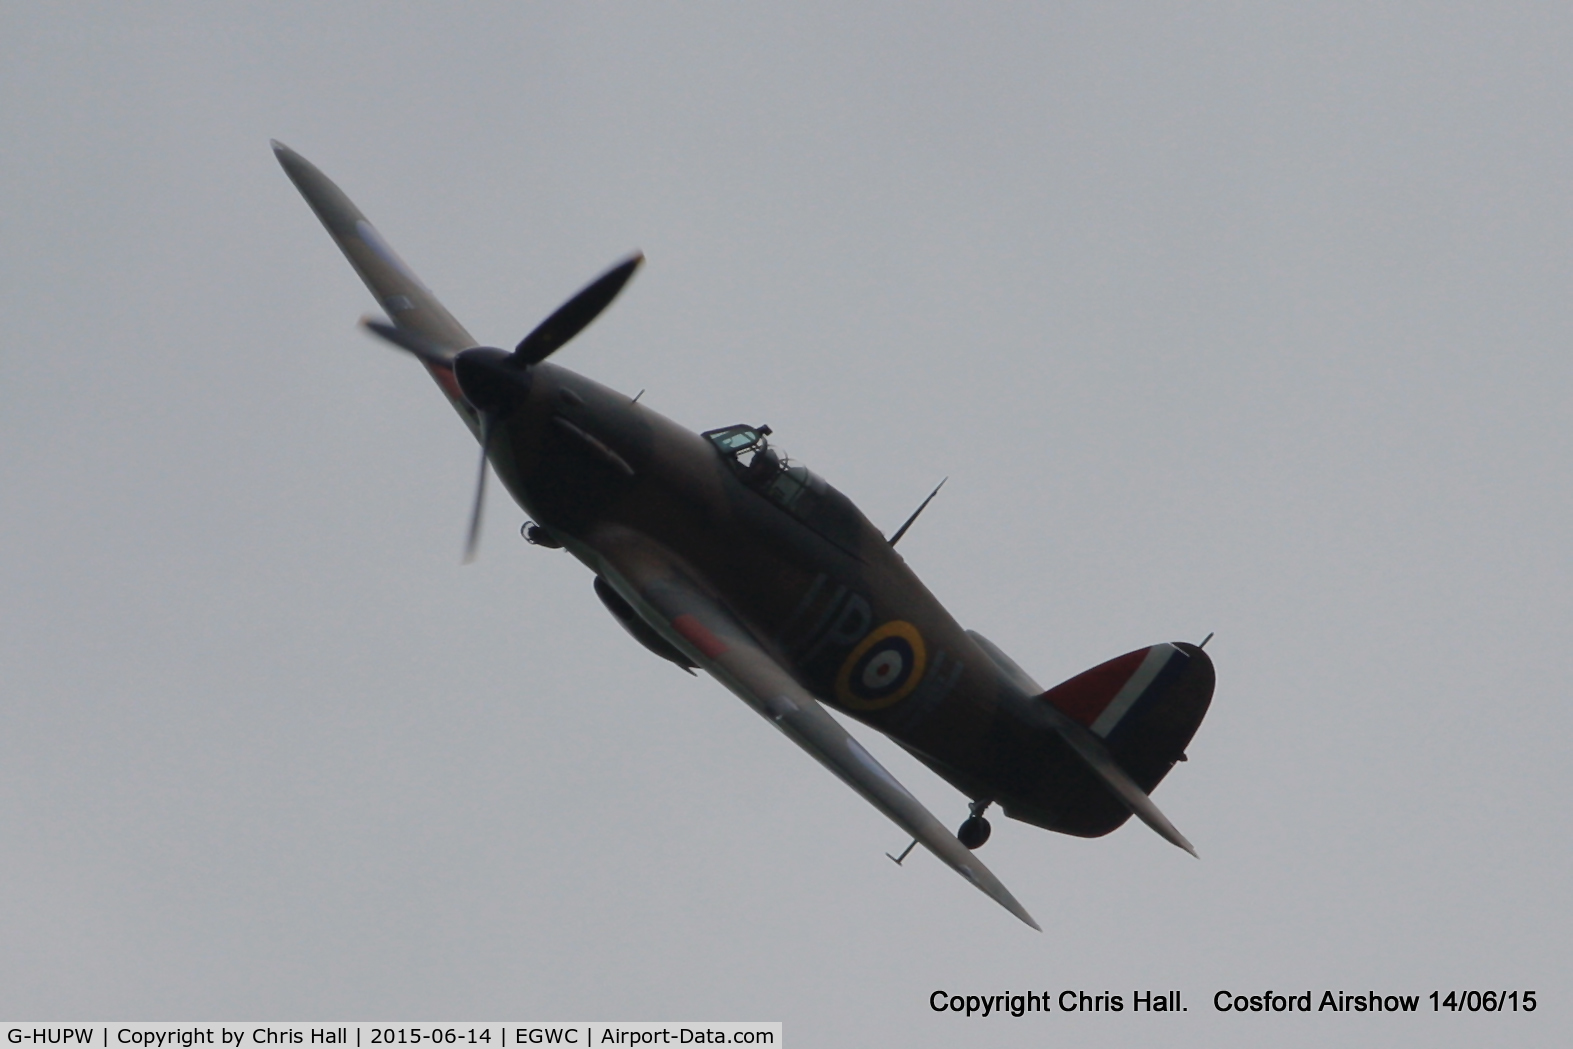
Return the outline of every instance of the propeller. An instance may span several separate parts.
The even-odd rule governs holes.
[[[581,290],[521,340],[514,352],[514,359],[522,364],[537,364],[568,342],[593,321],[616,297],[644,259],[642,253],[637,252],[608,270]]]
[[[367,317],[361,323],[372,333],[432,367],[451,371],[467,405],[476,413],[481,454],[475,494],[464,553],[464,564],[473,561],[477,550],[486,483],[488,457],[494,437],[506,419],[529,390],[531,368],[555,352],[586,328],[616,297],[645,258],[638,251],[590,282],[525,336],[511,354],[494,347],[470,347],[453,355],[415,331]]]
[[[414,332],[370,317],[362,317],[361,324],[374,334],[394,345],[407,351],[428,365],[451,370],[453,361],[440,347]]]
[[[484,497],[488,456],[492,437],[496,430],[492,413],[479,413],[479,421],[481,454],[474,501],[468,529],[464,555],[462,564],[472,563],[477,554]]]

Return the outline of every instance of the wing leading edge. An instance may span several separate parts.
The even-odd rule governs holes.
[[[1041,932],[1041,927],[988,869],[757,643],[750,633],[716,600],[708,595],[670,552],[642,536],[621,528],[603,530],[591,539],[590,548],[577,550],[658,632],[945,863],[1029,926]]]

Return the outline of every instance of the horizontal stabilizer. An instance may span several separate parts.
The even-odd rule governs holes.
[[[1150,646],[1107,661],[1037,696],[1032,702],[1033,713],[1065,741],[1122,805],[1168,841],[1196,856],[1195,849],[1152,802],[1149,794],[1180,759],[1210,705],[1215,679],[1211,660],[1201,648],[1178,641]]]
[[[1115,760],[1101,741],[1094,734],[1053,707],[1043,705],[1039,712],[1049,718],[1055,729],[1131,812],[1166,840],[1195,856],[1197,851],[1158,808],[1148,795]]]

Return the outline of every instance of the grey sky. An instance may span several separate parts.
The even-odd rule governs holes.
[[[1084,1045],[1565,1044],[1569,993],[1569,598],[1573,14],[1558,5],[943,5],[11,5],[0,32],[0,303],[8,326],[0,370],[0,1012],[13,1018],[782,1018],[792,1045]],[[1202,854],[1195,862],[1138,825],[1086,842],[999,819],[983,858],[1046,927],[1037,936],[929,859],[891,866],[900,833],[712,681],[691,679],[639,649],[602,610],[580,565],[517,539],[518,508],[492,499],[479,564],[458,566],[475,446],[419,369],[352,328],[374,305],[269,154],[281,138],[337,180],[472,333],[507,346],[603,266],[638,246],[650,262],[616,305],[559,359],[695,428],[768,421],[781,444],[893,529],[943,475],[952,478],[902,550],[951,611],[1049,682],[1143,644],[1217,633],[1218,697],[1189,754],[1155,797]],[[1544,1006],[1530,1016],[1250,1018],[1212,1013],[1214,990],[1536,989]],[[930,992],[1184,990],[1187,1015],[962,1020],[929,1012]],[[866,729],[859,737],[944,820],[960,823],[966,800]]]

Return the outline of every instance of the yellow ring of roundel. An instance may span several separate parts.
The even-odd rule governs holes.
[[[845,660],[835,680],[835,692],[838,699],[852,709],[867,711],[881,709],[892,705],[909,696],[922,679],[926,663],[926,652],[922,637],[913,625],[904,621],[890,621],[871,632],[858,644]],[[870,700],[859,697],[850,690],[850,676],[858,662],[873,646],[890,637],[900,637],[910,644],[913,656],[905,682],[891,694]]]

